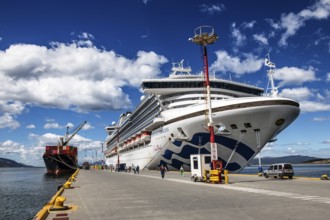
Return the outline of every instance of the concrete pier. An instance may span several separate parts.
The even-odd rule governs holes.
[[[86,219],[116,219],[120,220],[129,219],[190,219],[224,219],[228,220],[247,219],[330,219],[330,181],[296,178],[292,180],[286,179],[281,180],[248,175],[229,175],[229,184],[212,184],[196,182],[191,182],[189,172],[183,177],[177,172],[167,172],[164,179],[160,178],[160,173],[156,171],[143,171],[139,174],[111,172],[107,170],[80,170],[75,182],[71,184],[72,188],[64,190],[62,194],[66,199],[64,205],[70,206],[72,209],[61,211],[51,211],[47,218],[56,220],[75,219],[79,220]]]

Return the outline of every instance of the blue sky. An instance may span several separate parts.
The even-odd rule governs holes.
[[[193,37],[195,28],[202,25],[209,25],[214,27],[219,39],[216,43],[208,47],[209,63],[211,72],[222,78],[248,83],[266,88],[267,84],[266,68],[262,65],[268,52],[277,68],[274,77],[281,96],[292,98],[300,102],[302,111],[298,119],[278,137],[277,141],[263,150],[262,156],[304,155],[330,158],[330,0],[268,1],[252,1],[238,0],[234,1],[190,0],[116,0],[110,1],[92,0],[51,1],[39,0],[2,0],[0,7],[0,156],[33,165],[43,166],[42,156],[45,145],[55,145],[59,137],[65,134],[67,124],[73,129],[87,119],[88,123],[75,137],[71,143],[79,146],[79,161],[101,159],[101,144],[106,138],[104,128],[113,121],[117,121],[119,115],[126,110],[133,110],[138,103],[142,94],[139,86],[142,78],[163,77],[168,75],[173,62],[184,60],[196,72],[200,72],[202,68],[201,52],[200,47],[189,42],[188,38]]]

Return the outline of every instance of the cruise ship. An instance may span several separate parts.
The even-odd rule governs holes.
[[[272,87],[270,92],[258,87],[229,80],[220,79],[210,75],[209,81],[211,93],[208,99],[206,93],[204,73],[193,74],[190,67],[184,67],[183,61],[173,65],[171,74],[167,78],[155,79],[146,79],[142,81],[142,89],[144,94],[141,98],[141,102],[134,111],[123,113],[117,122],[105,128],[107,133],[105,157],[107,166],[119,167],[119,165],[134,166],[139,165],[140,169],[158,169],[161,164],[165,164],[169,170],[178,170],[182,165],[185,170],[190,170],[190,154],[210,154],[210,134],[208,130],[207,112],[208,100],[211,100],[213,124],[215,133],[214,140],[217,146],[218,160],[222,161],[224,166],[232,173],[240,172],[261,150],[267,143],[275,140],[277,135],[293,122],[298,116],[300,112],[299,103],[293,100],[279,96],[272,77],[275,65],[266,65],[270,67],[268,73]]]

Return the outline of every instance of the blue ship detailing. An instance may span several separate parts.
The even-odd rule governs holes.
[[[180,169],[181,165],[185,165],[190,166],[190,164],[188,163],[184,163],[181,161],[177,159],[173,159],[171,164],[170,165],[178,169]]]
[[[236,153],[240,154],[243,157],[247,160],[248,160],[253,156],[255,152],[248,146],[243,143],[239,143],[236,150]],[[215,143],[220,144],[232,150],[234,150],[234,148],[237,142],[238,141],[224,136],[215,136]],[[201,138],[201,145],[204,145],[208,143],[209,141],[209,134],[207,133],[196,133],[189,142],[195,145],[198,145],[199,143],[200,136]]]
[[[175,154],[185,159],[190,159],[190,155],[193,154],[198,154],[198,148],[195,147],[190,145],[185,145],[180,152],[181,153],[176,153],[170,150],[166,150],[162,156],[166,159],[169,160],[171,159],[173,154]],[[201,154],[210,154],[210,153],[207,149],[203,148],[201,148],[200,151]]]
[[[183,163],[177,159],[172,159],[173,155],[176,155],[182,158],[186,159],[190,159],[190,154],[197,154],[198,152],[199,145],[203,146],[209,143],[209,133],[195,133],[189,142],[188,140],[187,143],[191,143],[192,145],[187,144],[183,146],[180,152],[176,153],[170,150],[166,150],[163,155],[162,155],[164,159],[172,161],[168,163],[162,160],[161,159],[161,163],[165,163],[170,165],[177,169],[179,169]],[[237,147],[236,152],[246,159],[247,161],[253,156],[255,152],[249,147],[243,143],[239,143]],[[238,144],[236,140],[223,136],[215,136],[215,142],[224,146],[232,150],[234,150],[235,145]],[[241,166],[235,162],[227,164],[227,168],[229,171],[233,171],[241,169]],[[183,143],[183,141],[176,140],[171,143],[179,148],[180,148]],[[210,152],[205,148],[201,146],[200,153],[203,154],[209,154]],[[219,158],[225,165],[228,161],[225,161],[221,158]]]
[[[182,143],[182,141],[177,141],[177,140],[171,143],[174,145],[180,147]]]

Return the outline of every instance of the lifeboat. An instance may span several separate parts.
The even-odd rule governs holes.
[[[143,132],[141,136],[141,141],[144,142],[149,142],[151,138],[151,133],[149,132]]]
[[[130,145],[135,146],[137,145],[136,140],[136,138],[134,137],[132,137],[131,142],[132,144]]]
[[[127,141],[127,146],[128,148],[132,146],[132,142],[130,137]]]
[[[142,143],[141,138],[141,134],[137,134],[135,140],[137,144],[138,144]]]

